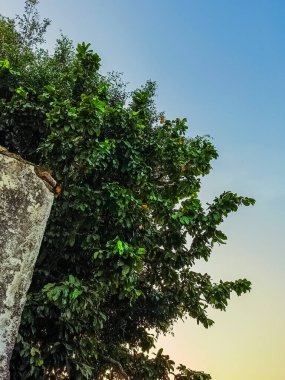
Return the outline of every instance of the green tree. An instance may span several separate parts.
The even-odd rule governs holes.
[[[239,206],[254,204],[254,200],[228,191],[216,197],[211,204],[204,207],[199,199],[200,179],[211,171],[211,161],[219,155],[208,137],[186,137],[186,119],[167,120],[163,114],[157,112],[154,101],[156,85],[150,81],[128,96],[122,83],[117,75],[104,76],[100,74],[100,57],[90,49],[90,45],[82,43],[74,50],[70,41],[65,36],[58,39],[54,52],[50,54],[37,46],[42,42],[45,29],[40,29],[40,18],[35,18],[37,1],[28,0],[25,4],[31,16],[14,20],[1,19],[0,27],[11,40],[1,38],[0,77],[0,144],[38,164],[48,166],[63,188],[54,205],[36,266],[11,364],[11,379],[127,379],[146,380],[169,379],[172,373],[176,380],[208,380],[209,375],[191,370],[182,365],[176,368],[174,362],[160,350],[154,354],[157,335],[169,332],[176,321],[186,316],[190,316],[207,328],[213,324],[207,313],[208,307],[225,310],[232,291],[239,295],[250,290],[250,282],[244,279],[214,283],[209,275],[195,272],[192,268],[198,259],[208,260],[215,244],[225,244],[226,236],[220,229],[220,225],[230,212],[236,212]],[[36,20],[32,25],[28,24],[31,19]]]

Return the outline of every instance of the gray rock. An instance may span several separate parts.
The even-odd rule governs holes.
[[[40,247],[46,225],[50,212],[54,197],[53,193],[49,190],[42,179],[37,176],[32,165],[22,160],[0,153],[0,380],[6,380],[10,379],[9,368],[9,363],[17,335],[22,313],[26,299],[26,295],[31,282],[34,266]]]

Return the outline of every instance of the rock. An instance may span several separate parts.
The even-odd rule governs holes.
[[[54,197],[53,193],[49,190],[42,179],[37,176],[31,164],[8,155],[0,154],[0,380],[6,380],[10,378],[9,369],[9,363],[17,335],[22,313],[26,299],[26,295],[31,282],[34,267],[50,212]]]

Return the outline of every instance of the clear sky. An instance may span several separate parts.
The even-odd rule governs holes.
[[[225,190],[232,190],[257,199],[255,207],[243,209],[229,218],[223,225],[229,240],[228,245],[215,249],[211,262],[198,264],[198,269],[210,273],[216,280],[248,277],[253,283],[253,289],[251,293],[239,298],[233,298],[226,313],[213,311],[211,315],[216,322],[213,328],[206,330],[189,320],[174,327],[175,337],[169,336],[161,338],[160,343],[175,360],[212,374],[213,380],[283,380],[285,376],[285,254],[284,245],[285,225],[285,146],[285,1],[277,0],[42,0],[40,8],[42,16],[51,18],[53,22],[48,34],[47,45],[51,48],[60,29],[76,42],[91,42],[93,47],[101,56],[103,72],[115,70],[123,73],[132,89],[149,79],[156,80],[158,84],[157,102],[159,110],[165,111],[168,118],[187,117],[189,124],[189,135],[211,135],[220,154],[212,172],[203,183],[202,197],[206,202]],[[24,0],[0,0],[0,13],[11,16],[22,12]]]

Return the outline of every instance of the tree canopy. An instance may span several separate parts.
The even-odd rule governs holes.
[[[155,105],[156,84],[150,81],[129,95],[118,74],[104,75],[100,74],[100,58],[85,42],[74,48],[72,42],[63,35],[57,40],[54,52],[50,53],[41,46],[49,20],[40,21],[37,11],[37,0],[27,0],[25,14],[13,20],[2,17],[0,23],[0,144],[30,161],[49,168],[63,189],[56,199],[38,258],[11,364],[11,379],[124,379],[143,380],[169,379],[208,380],[211,376],[175,364],[161,349],[156,352],[155,345],[158,334],[166,334],[179,319],[189,316],[207,328],[213,324],[207,313],[208,307],[225,310],[232,291],[239,295],[250,290],[250,281],[243,279],[215,283],[208,274],[195,272],[192,267],[198,259],[208,260],[215,244],[224,244],[227,238],[219,227],[229,213],[237,211],[240,205],[253,205],[255,200],[226,191],[204,206],[199,198],[201,178],[210,172],[212,160],[219,156],[209,137],[188,137],[186,119],[168,120],[164,114],[157,111]]]

